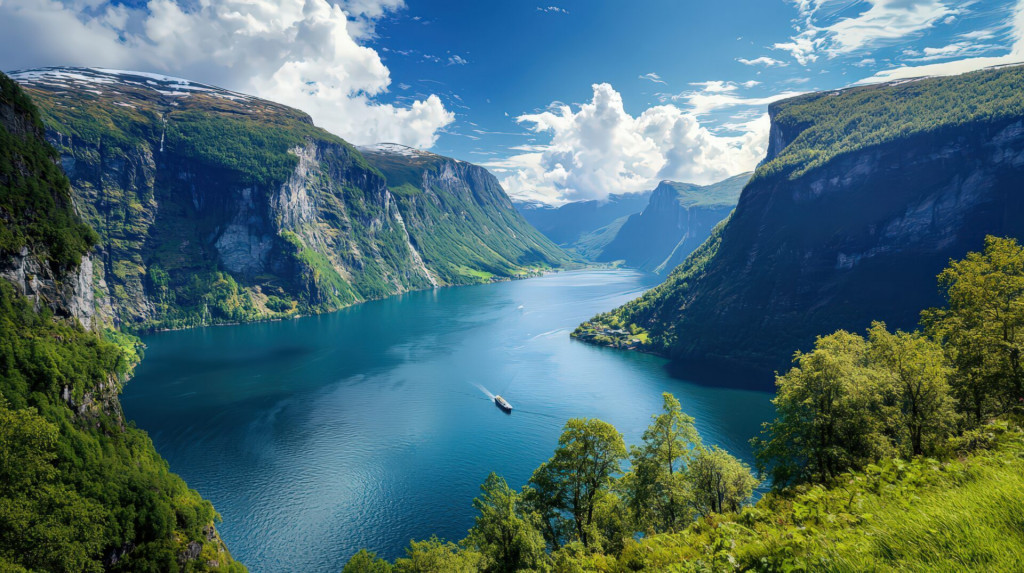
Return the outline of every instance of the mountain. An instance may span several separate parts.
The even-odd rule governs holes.
[[[410,235],[411,249],[425,267],[431,280],[439,284],[461,284],[500,277],[522,276],[525,269],[535,269],[568,262],[566,254],[520,216],[494,176],[483,167],[395,144],[379,144],[359,149],[370,164],[382,173]]]
[[[657,273],[670,271],[706,239],[712,228],[730,213],[751,173],[744,173],[713,184],[704,186],[663,180],[653,191],[610,196],[606,201],[583,201],[568,203],[558,207],[533,203],[516,203],[516,208],[535,227],[556,243],[586,259],[598,262],[621,262],[627,266]]]
[[[230,557],[214,526],[218,517],[211,504],[170,471],[146,434],[126,423],[117,397],[141,351],[134,338],[112,331],[103,331],[93,312],[92,248],[100,238],[76,214],[67,178],[61,172],[58,153],[45,140],[41,114],[15,82],[0,73],[0,325],[0,571],[246,571]]]
[[[628,266],[658,273],[670,271],[679,264],[708,237],[713,227],[728,216],[737,203],[740,192],[751,176],[749,172],[706,186],[668,181],[663,181],[651,193],[648,205],[640,212],[630,216],[596,257],[597,262],[621,260]]]
[[[587,242],[588,237],[592,240],[595,233],[599,235],[610,225],[621,224],[628,216],[640,212],[648,203],[651,191],[626,194],[613,194],[603,201],[593,200],[572,202],[556,207],[544,204],[519,202],[514,205],[527,221],[555,243],[567,248],[573,248]],[[589,249],[583,249],[584,253],[589,252],[593,253],[594,248],[591,244]]]
[[[39,107],[49,140],[58,151],[79,211],[100,237],[93,264],[99,320],[139,330],[283,317],[335,309],[353,303],[410,290],[518,277],[565,264],[570,258],[519,218],[493,177],[475,166],[433,155],[425,163],[383,148],[372,154],[380,166],[395,166],[387,177],[358,150],[340,138],[314,126],[306,113],[268,101],[186,80],[138,72],[75,68],[49,68],[12,74]]]
[[[862,331],[872,319],[884,320],[890,327],[913,328],[920,310],[941,302],[933,280],[950,260],[982,248],[985,234],[1024,237],[1024,67],[1014,66],[949,77],[911,80],[805,95],[772,104],[769,154],[743,190],[732,218],[659,286],[634,301],[580,326],[574,336],[605,344],[639,346],[669,356],[696,373],[701,365],[738,365],[767,375],[774,369],[785,370],[794,349],[808,350],[815,337],[839,329]],[[632,325],[637,334],[623,335],[615,327]]]

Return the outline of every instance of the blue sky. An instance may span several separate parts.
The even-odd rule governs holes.
[[[860,82],[949,73],[1024,60],[1024,1],[878,0],[559,1],[289,0],[262,3],[249,0],[3,0],[0,4],[0,70],[55,65],[97,66],[165,73],[256,94],[304,109],[322,126],[358,144],[392,140],[488,166],[512,195],[551,202],[591,198],[652,188],[661,178],[708,183],[752,168],[763,155],[768,133],[767,102],[800,92],[838,88]]]

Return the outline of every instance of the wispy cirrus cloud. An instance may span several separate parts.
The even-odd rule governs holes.
[[[1001,27],[1007,29],[1011,45],[1003,48],[1007,53],[996,56],[985,56],[963,57],[969,55],[969,42],[954,42],[954,44],[968,44],[968,49],[951,44],[944,47],[932,49],[930,54],[923,50],[917,61],[927,61],[919,58],[941,59],[950,58],[960,58],[942,62],[919,65],[907,64],[879,71],[857,82],[863,84],[926,76],[954,75],[993,66],[1024,63],[1024,0],[1019,0],[1015,5],[1009,8],[1003,26],[993,29],[986,29],[962,33],[957,37],[969,40],[990,40],[999,36]],[[957,50],[962,50],[958,55]]]
[[[939,47],[925,47],[920,50],[905,50],[904,55],[909,56],[907,61],[912,62],[923,62],[957,58],[962,58],[980,55],[995,50],[1001,49],[1000,46],[993,44],[975,43],[966,41],[958,41]]]
[[[800,17],[796,26],[798,32],[787,41],[774,43],[773,48],[787,52],[802,66],[818,60],[823,55],[830,58],[851,54],[896,41],[901,41],[918,34],[940,23],[950,23],[962,10],[949,0],[866,0],[867,9],[854,16],[843,17],[829,23],[820,22],[818,16],[826,1],[794,0]]]
[[[638,76],[638,79],[642,79],[657,83],[665,84],[666,83],[657,73],[651,72]]]

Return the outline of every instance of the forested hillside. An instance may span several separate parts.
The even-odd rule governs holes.
[[[495,278],[524,276],[535,270],[574,262],[570,257],[534,228],[518,213],[494,176],[483,167],[395,144],[381,144],[361,149],[370,164],[384,175],[410,233],[410,241],[438,284],[463,284],[491,280]]]
[[[96,325],[82,299],[92,292],[91,274],[80,273],[98,236],[76,216],[67,180],[58,168],[56,151],[45,142],[39,113],[16,83],[0,73],[0,245],[0,363],[0,569],[7,571],[245,571],[232,559],[213,526],[218,517],[211,505],[172,473],[145,433],[125,422],[117,396],[141,355],[134,338],[111,331],[89,330]]]
[[[860,331],[877,319],[899,328],[912,327],[920,309],[940,302],[932,280],[949,261],[977,248],[987,234],[1024,237],[1024,120],[1024,67],[1014,66],[954,76],[905,81],[802,96],[773,104],[769,154],[744,190],[729,223],[656,290],[584,325],[577,333],[593,340],[633,346],[632,338],[643,338],[645,349],[674,358],[680,363],[741,366],[762,374],[784,367],[794,349],[808,350],[817,334],[839,328]],[[617,324],[630,327],[630,338],[613,334]]]

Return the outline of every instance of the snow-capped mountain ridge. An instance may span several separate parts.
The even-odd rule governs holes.
[[[70,89],[87,89],[98,95],[105,95],[105,91],[116,91],[121,87],[129,86],[148,89],[169,97],[181,97],[201,93],[234,101],[244,102],[259,99],[252,96],[189,80],[154,73],[100,68],[67,68],[58,67],[24,70],[11,73],[10,77],[22,84],[31,85],[44,85],[50,88],[59,87]]]

